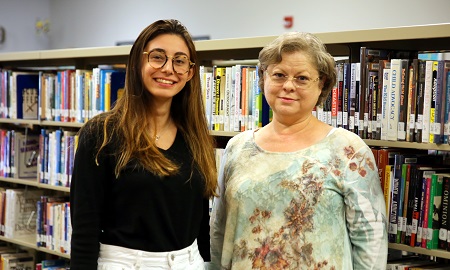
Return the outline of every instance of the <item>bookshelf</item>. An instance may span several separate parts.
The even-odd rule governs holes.
[[[360,47],[382,48],[401,50],[439,50],[450,49],[450,23],[437,24],[348,31],[315,33],[326,45],[329,52],[335,57],[349,56],[351,62],[359,61]],[[33,51],[6,53],[0,53],[0,68],[20,68],[42,69],[58,67],[67,67],[87,69],[100,65],[117,64],[126,64],[131,45],[123,46],[99,47]],[[255,61],[260,50],[268,43],[277,37],[275,36],[252,37],[195,41],[200,61],[197,65],[212,65],[213,61]],[[364,140],[370,146],[450,151],[450,145],[436,144],[373,140]],[[12,119],[0,119],[0,126],[7,125],[15,125],[22,128],[28,127],[32,128],[41,126],[70,128],[75,130],[81,127],[81,123]],[[24,185],[66,193],[70,192],[69,188],[52,186],[38,183],[37,179],[29,180],[0,177],[0,182]],[[450,258],[450,252],[439,250],[430,250],[419,248],[414,248],[400,244],[389,244],[389,248],[443,258]],[[57,255],[67,258],[71,257],[67,254],[59,253],[43,248],[36,247],[35,239],[11,239],[0,236],[0,240],[34,248],[38,251]],[[212,131],[210,135],[227,140],[238,133],[235,132]]]

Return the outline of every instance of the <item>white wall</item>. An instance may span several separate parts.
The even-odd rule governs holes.
[[[44,20],[50,18],[50,13],[49,0],[0,0],[0,26],[6,29],[5,43],[0,44],[0,53],[14,51],[37,50],[47,49],[50,48],[50,37],[46,34],[37,34],[35,25],[37,19]]]
[[[294,26],[291,30],[314,32],[324,32],[441,23],[450,23],[450,0],[380,0],[376,1],[354,0],[316,0],[312,1],[292,0],[228,0],[224,1],[210,0],[182,0],[160,1],[136,0],[0,0],[0,25],[5,24],[18,35],[31,30],[24,27],[24,16],[33,23],[43,8],[50,13],[51,25],[48,48],[53,49],[79,47],[112,46],[121,41],[133,41],[143,28],[155,20],[165,18],[176,18],[183,22],[194,36],[208,35],[213,39],[253,36],[275,35],[285,32],[283,17],[289,15],[294,16]],[[44,42],[34,35],[27,34],[25,43],[18,39],[12,38],[5,49],[0,46],[0,52],[7,50],[32,50],[37,48]],[[17,15],[24,12],[25,8],[18,8],[19,3],[27,2],[26,15]],[[7,12],[3,11],[3,2],[7,3],[6,7],[12,10]]]

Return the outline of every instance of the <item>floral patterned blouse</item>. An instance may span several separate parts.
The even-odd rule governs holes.
[[[334,129],[326,138],[308,148],[293,152],[277,152],[265,151],[256,145],[252,131],[246,131],[229,140],[222,158],[219,181],[220,195],[214,202],[211,220],[211,262],[208,269],[340,269],[344,270],[359,269],[386,269],[387,253],[388,245],[385,206],[374,157],[371,150],[357,135],[342,128]]]

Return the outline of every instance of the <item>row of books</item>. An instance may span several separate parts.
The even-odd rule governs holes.
[[[35,268],[35,259],[34,255],[25,250],[19,249],[9,246],[3,245],[5,246],[0,246],[0,270],[16,270],[18,269],[31,270]]]
[[[333,126],[346,128],[367,139],[393,140],[430,143],[449,143],[450,125],[449,113],[450,107],[450,60],[425,60],[414,58],[417,54],[413,52],[397,52],[361,47],[360,62],[350,63],[345,60],[338,60],[336,67],[338,79],[331,93],[323,105],[315,112],[321,120]],[[91,70],[73,69],[54,71],[23,71],[4,69],[0,72],[0,118],[52,120],[66,122],[85,122],[98,113],[109,110],[116,100],[123,92],[125,73],[124,69],[112,69],[108,67],[96,67]],[[201,85],[207,117],[211,130],[230,131],[238,132],[263,126],[271,120],[271,111],[262,94],[258,85],[258,67],[254,65],[235,65],[233,66],[200,66]]]
[[[36,212],[36,201],[44,194],[44,190],[35,189],[13,188],[6,188],[0,187],[0,234],[6,237],[11,238],[26,236],[34,236],[36,229],[36,220],[34,215]]]
[[[47,191],[39,189],[11,188],[0,188],[0,234],[8,238],[28,237],[35,238],[37,247],[42,247],[62,253],[70,254],[71,229],[70,216],[70,203],[67,197],[56,196],[47,194]]]
[[[34,254],[27,251],[13,246],[4,245],[0,247],[0,270],[34,270],[32,269],[41,270],[63,270],[70,269],[68,260],[64,259],[46,259],[36,263]]]
[[[58,129],[54,130],[46,129],[41,129],[41,133],[37,135],[39,139],[39,159],[38,168],[36,168],[36,173],[38,173],[40,183],[48,184],[54,186],[70,187],[73,166],[76,148],[78,143],[78,135],[76,132],[72,131]]]
[[[42,129],[40,134],[31,133],[15,130],[0,129],[0,176],[7,177],[25,179],[27,178],[34,179],[38,178],[40,183],[56,186],[70,187],[72,171],[78,136],[75,131],[71,131],[58,129],[54,130],[46,129]]]
[[[270,121],[270,109],[264,99],[258,84],[258,66],[254,65],[238,65],[229,66],[214,66],[212,67],[200,66],[200,74],[203,97],[205,106],[206,116],[211,130],[241,132],[239,131],[252,130],[263,126]]]
[[[16,130],[0,129],[0,176],[26,179],[27,178],[36,178],[37,174],[37,161],[39,153],[39,137],[26,131]]]
[[[387,263],[386,270],[426,270],[426,269],[430,270],[434,269],[435,270],[441,270],[450,269],[450,265],[448,263],[444,263],[433,261],[429,259],[425,259],[421,257],[414,255],[408,255],[400,258],[390,259]]]
[[[70,247],[72,228],[70,218],[70,203],[67,197],[50,196],[44,195],[35,201],[36,205],[36,227],[35,231],[36,237],[36,243],[37,247],[42,247],[65,254],[70,254]]]
[[[338,61],[336,67],[338,78],[337,82],[323,107],[317,109],[317,115],[323,121],[337,127],[342,127],[356,133],[363,139],[375,139],[382,140],[445,144],[449,143],[450,127],[450,60],[426,60],[406,58],[388,58],[395,56],[405,56],[401,54],[391,54],[386,50],[374,50],[361,48],[361,63],[350,63],[344,60]]]
[[[97,67],[92,69],[68,69],[51,71],[47,70],[43,71],[0,69],[0,118],[40,120],[83,123],[99,113],[109,110],[117,99],[123,92],[125,80],[125,70],[111,67]]]
[[[430,155],[430,153],[403,149],[384,148],[378,149],[372,149],[377,159],[380,179],[385,198],[387,215],[389,219],[389,227],[388,232],[389,242],[430,249],[450,250],[450,220],[449,218],[450,168],[448,164],[448,157],[443,154]]]

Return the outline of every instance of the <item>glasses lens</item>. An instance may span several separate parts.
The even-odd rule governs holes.
[[[276,86],[281,86],[285,84],[288,80],[292,80],[293,85],[297,88],[303,88],[301,89],[307,88],[310,84],[311,80],[308,77],[302,76],[290,78],[289,77],[279,73],[275,73],[270,76],[271,81],[272,79],[272,84]]]
[[[173,58],[173,67],[174,71],[180,74],[183,74],[188,72],[190,68],[190,62],[186,55],[178,55]]]
[[[148,53],[148,63],[154,68],[160,68],[165,64],[167,60],[167,56],[164,53],[156,51],[155,51]]]

